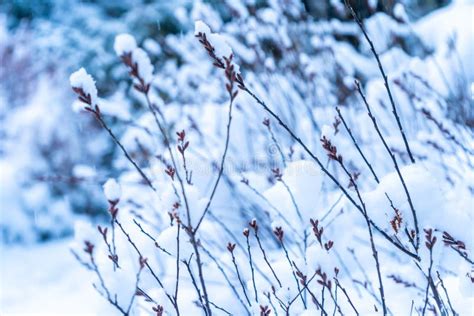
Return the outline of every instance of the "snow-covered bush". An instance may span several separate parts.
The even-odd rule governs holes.
[[[119,133],[109,120],[126,109],[97,99],[94,81],[83,68],[71,76],[71,84],[80,101],[75,104],[96,119],[121,152],[113,164],[124,171],[103,185],[111,222],[94,228],[89,222],[78,224],[74,255],[90,271],[95,288],[105,298],[104,313],[172,315],[223,315],[408,314],[412,312],[452,315],[469,313],[473,297],[473,238],[469,228],[473,222],[473,131],[451,118],[450,77],[463,76],[466,83],[474,74],[462,74],[450,67],[452,56],[445,54],[447,42],[431,40],[426,24],[437,23],[439,15],[460,15],[471,7],[457,3],[412,25],[399,7],[397,20],[381,13],[361,22],[351,10],[356,22],[305,20],[296,1],[283,15],[284,5],[272,0],[268,6],[257,9],[251,4],[232,7],[239,18],[226,24],[210,6],[199,1],[193,6],[191,18],[196,20],[195,29],[185,34],[167,36],[161,49],[174,52],[176,59],[162,60],[155,68],[145,51],[130,34],[117,35],[114,49],[131,79],[133,99],[142,107],[125,130]],[[461,34],[456,46],[462,61],[468,62],[467,34]],[[436,35],[447,37],[461,26],[454,23]]]

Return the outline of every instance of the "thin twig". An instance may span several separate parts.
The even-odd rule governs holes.
[[[376,51],[373,43],[365,29],[362,22],[359,18],[351,5],[348,0],[345,0],[345,3],[354,19],[361,30],[370,47],[371,50],[377,62],[380,71],[383,78],[385,87],[388,94],[389,98],[392,108],[392,112],[395,118],[409,156],[412,163],[415,163],[415,160],[410,149],[406,136],[403,129],[399,115],[398,115],[394,100],[389,85],[387,76],[382,65],[378,54]]]
[[[342,185],[324,166],[321,162],[309,148],[305,144],[282,120],[278,115],[274,112],[261,100],[250,90],[246,86],[240,87],[247,93],[260,105],[274,118],[275,118],[280,125],[304,150],[318,165],[321,169],[344,194],[351,203],[358,209],[361,214],[363,214],[363,209],[352,197]],[[394,245],[403,252],[408,255],[417,260],[421,260],[418,255],[406,249],[395,241],[387,234],[381,229],[370,219],[370,224],[380,233],[384,236],[384,238]]]
[[[364,94],[361,87],[360,82],[356,81],[357,90],[362,98],[367,110],[369,116],[372,122],[377,133],[389,155],[390,156],[402,185],[409,205],[411,210],[414,222],[416,237],[416,242],[415,249],[417,253],[420,245],[419,226],[417,216],[412,200],[404,179],[402,175],[397,161],[395,156],[391,150],[381,132],[377,123],[376,119],[372,113],[370,107]]]

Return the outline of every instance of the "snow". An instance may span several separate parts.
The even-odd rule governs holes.
[[[65,315],[70,314],[72,308],[74,313],[84,315],[103,315],[103,313],[114,314],[114,310],[108,307],[103,298],[99,296],[90,283],[83,281],[89,279],[89,273],[81,266],[77,262],[70,252],[68,239],[33,246],[26,246],[2,247],[0,251],[2,256],[0,264],[0,304],[3,315]]]
[[[121,197],[121,186],[115,179],[111,178],[104,183],[103,187],[104,193],[108,201],[114,202],[118,201]]]
[[[200,20],[196,21],[195,20],[194,35],[198,35],[201,33],[206,35],[207,37],[211,32],[209,26],[202,21]]]
[[[171,315],[175,314],[166,294],[174,292],[177,272],[178,233],[175,215],[195,228],[215,185],[226,134],[229,101],[224,73],[214,65],[195,35],[205,33],[219,59],[231,55],[245,67],[245,83],[321,161],[319,165],[244,91],[240,91],[234,103],[229,146],[222,177],[207,214],[199,228],[197,236],[208,292],[214,303],[239,316],[248,308],[258,316],[260,304],[275,305],[279,314],[285,314],[273,298],[271,303],[262,295],[274,286],[278,297],[291,299],[298,291],[291,266],[271,230],[282,226],[285,246],[291,261],[309,277],[318,267],[333,279],[335,266],[340,270],[338,277],[362,315],[374,314],[374,305],[379,309],[377,277],[365,219],[320,167],[324,167],[359,205],[359,193],[372,221],[412,252],[413,248],[403,230],[414,228],[413,216],[402,183],[353,85],[359,79],[384,137],[397,160],[418,217],[421,241],[419,264],[398,250],[375,229],[373,238],[379,254],[388,307],[393,315],[406,315],[412,307],[422,309],[424,292],[393,281],[391,273],[425,288],[430,253],[424,245],[423,229],[433,228],[438,241],[433,251],[433,271],[441,273],[456,310],[462,315],[471,313],[473,299],[472,266],[442,243],[444,230],[465,243],[466,250],[472,257],[473,189],[472,133],[466,128],[468,111],[455,115],[459,103],[469,105],[472,95],[470,57],[472,50],[464,21],[473,6],[457,1],[409,23],[403,5],[395,4],[393,16],[375,10],[379,1],[370,1],[373,10],[364,21],[380,55],[416,164],[409,161],[377,64],[355,22],[348,20],[307,19],[301,1],[270,1],[253,6],[254,1],[229,1],[223,13],[207,1],[198,0],[191,3],[174,2],[133,6],[126,1],[117,10],[98,10],[96,2],[77,6],[82,15],[70,14],[74,27],[60,32],[54,23],[59,18],[53,9],[54,18],[37,21],[26,29],[8,30],[0,15],[0,36],[7,44],[0,48],[6,70],[0,69],[0,175],[0,230],[2,245],[2,286],[16,283],[18,287],[2,287],[0,301],[2,313],[31,312],[64,315],[75,305],[80,314],[116,315],[116,311],[91,286],[99,282],[97,276],[80,265],[69,253],[71,247],[85,263],[91,258],[84,250],[86,240],[94,245],[94,258],[109,290],[125,306],[134,292],[135,277],[139,267],[138,254],[128,238],[138,247],[165,286],[163,291],[145,267],[139,285]],[[72,66],[83,64],[94,73],[104,98],[98,99],[94,80],[83,68],[71,76],[71,85],[93,95],[93,104],[99,103],[103,119],[158,190],[152,191],[88,111],[76,114],[62,104],[71,104],[72,92],[60,92]],[[181,260],[178,301],[183,315],[202,315],[192,281]],[[157,112],[149,112],[146,98],[130,82],[127,70],[117,57],[128,53],[138,68],[138,76],[151,85],[148,96]],[[223,269],[240,294],[242,290],[226,246],[228,242],[236,242],[235,257],[253,307],[242,306],[219,269]],[[319,140],[328,137],[344,158],[345,167],[357,177],[358,193],[338,164],[329,159]],[[185,229],[179,231],[180,260],[191,259],[191,274],[198,276],[194,251]],[[356,140],[379,179],[375,179],[341,123],[335,135],[336,105],[340,108]],[[280,289],[266,263],[248,222],[257,221],[263,246],[283,285]],[[165,174],[172,158],[155,120],[159,119],[168,135],[176,169],[184,183]],[[252,275],[243,231],[248,231],[260,303],[254,305]],[[131,315],[149,315],[153,304],[137,296]],[[111,225],[106,201],[120,201],[118,219],[122,226]],[[176,131],[186,130],[186,166],[176,146]],[[310,315],[321,312],[305,308],[299,298],[289,312],[293,315]],[[48,51],[53,44],[65,50],[62,58],[37,55],[35,51]],[[402,230],[395,232],[390,222],[396,216],[387,195],[401,214]],[[324,231],[320,245],[308,220],[315,219]],[[114,244],[111,251],[96,227],[108,227],[107,241]],[[351,308],[338,291],[343,314],[351,314]],[[420,111],[426,108],[443,125],[442,129]],[[44,75],[36,79],[20,75],[24,69]],[[110,261],[109,251],[117,252],[120,270]],[[319,299],[322,291],[316,279],[310,286]],[[63,238],[74,231],[75,239],[49,242],[44,240]],[[327,309],[332,312],[335,304],[325,295]],[[23,81],[21,94],[10,81]],[[342,1],[330,1],[336,9],[342,11]],[[85,106],[78,100],[72,106],[79,111]],[[192,181],[185,180],[186,169],[192,171]],[[30,87],[32,99],[21,99]],[[131,34],[144,41],[141,49]],[[121,16],[104,19],[108,11]],[[412,2],[402,2],[410,14]],[[220,267],[204,250],[212,252]],[[62,66],[51,61],[65,60]],[[278,167],[282,178],[274,176]],[[269,127],[261,123],[270,118]],[[334,242],[330,250],[323,245]]]
[[[398,19],[403,22],[409,22],[409,19],[407,13],[406,13],[404,5],[400,3],[396,3],[393,9],[394,16]]]
[[[137,49],[137,44],[135,39],[132,35],[123,33],[125,34],[120,34],[116,36],[114,43],[114,49],[117,55],[120,56],[131,53],[136,47]]]
[[[199,20],[195,22],[195,29],[194,34],[197,35],[200,33],[206,34],[208,40],[214,48],[216,56],[220,58],[224,57],[229,58],[232,54],[232,50],[225,39],[225,37],[217,33],[212,33],[208,25]]]
[[[148,55],[143,49],[139,48],[135,48],[132,52],[132,58],[133,62],[137,64],[140,78],[144,80],[145,83],[150,83],[153,79],[153,73],[154,69],[153,65],[152,65]]]
[[[80,69],[70,75],[70,83],[73,88],[77,88],[82,89],[85,94],[91,96],[91,105],[93,106],[97,104],[97,89],[95,83],[95,81],[91,75],[87,73],[84,68],[80,68]]]
[[[329,140],[330,140],[333,138],[334,134],[334,128],[326,124],[322,126],[321,130],[321,134],[320,138],[322,139],[325,138]]]
[[[88,179],[89,178],[93,178],[97,176],[97,173],[95,169],[90,166],[86,165],[82,165],[78,164],[79,165],[74,166],[73,171],[74,176],[78,177],[79,178],[84,178]]]

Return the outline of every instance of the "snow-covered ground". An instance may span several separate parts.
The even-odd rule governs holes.
[[[98,315],[98,305],[103,305],[103,301],[89,282],[83,282],[88,278],[87,273],[77,262],[70,252],[70,239],[62,240],[27,246],[22,245],[6,247],[1,245],[0,252],[0,315],[22,315],[27,316],[39,315],[50,316],[73,315]]]

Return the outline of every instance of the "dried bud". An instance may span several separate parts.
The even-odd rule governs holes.
[[[140,269],[143,269],[147,263],[147,258],[145,258],[141,256],[140,255],[139,260]]]
[[[185,138],[186,132],[185,134],[185,130],[180,131],[182,132],[176,132],[177,136],[178,136],[178,140],[179,142],[183,142]]]
[[[249,226],[254,229],[255,232],[259,231],[258,230],[258,226],[257,221],[255,218],[253,219],[249,222]]]
[[[319,243],[322,247],[322,236],[324,231],[323,227],[319,228],[319,220],[316,220],[310,219],[310,224],[311,222],[313,232]]]
[[[234,244],[229,242],[227,245],[227,250],[232,253],[233,253],[234,250],[236,245],[234,242]]]
[[[277,181],[281,181],[282,179],[282,174],[279,168],[274,168],[273,167],[272,172],[274,176]]]
[[[447,246],[451,246],[459,250],[465,250],[466,248],[466,246],[464,242],[460,240],[457,240],[447,232],[445,231],[444,231],[442,236],[444,245]]]
[[[331,141],[325,136],[323,135],[321,139],[320,140],[322,144],[322,147],[326,150],[328,157],[332,160],[338,161],[340,163],[344,162],[343,161],[343,159],[341,155],[338,155],[336,146],[332,145]]]
[[[426,240],[425,244],[427,248],[427,249],[432,250],[437,240],[438,239],[434,236],[433,235],[433,230],[431,229],[424,229],[425,235],[425,240]]]
[[[156,312],[156,316],[163,316],[164,310],[163,306],[159,305],[156,305],[158,306],[152,308],[153,311]]]
[[[249,235],[249,229],[247,228],[246,227],[243,231],[243,235],[246,237],[250,236]]]
[[[90,242],[86,240],[87,241],[84,241],[85,246],[84,251],[89,254],[92,255],[94,247],[94,245]]]
[[[114,264],[118,265],[118,255],[116,254],[110,255],[112,254],[108,255],[108,257]]]
[[[283,240],[284,232],[282,228],[280,227],[276,227],[273,231],[273,232],[279,241],[282,242]]]
[[[325,247],[326,251],[329,251],[332,247],[334,243],[334,242],[330,240],[324,244],[324,249]]]
[[[172,180],[174,180],[175,170],[173,167],[170,166],[169,165],[165,171],[166,174],[171,177]]]
[[[267,306],[260,305],[260,316],[269,316],[271,312],[271,309]]]
[[[401,227],[401,226],[403,219],[402,219],[400,211],[396,208],[394,208],[395,214],[393,218],[390,222],[392,229],[396,232],[394,233],[398,233]]]

